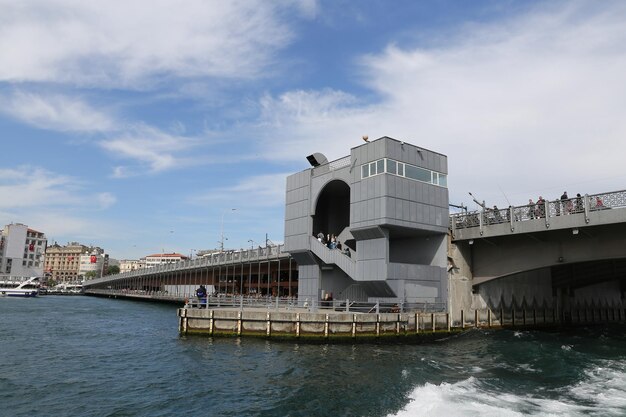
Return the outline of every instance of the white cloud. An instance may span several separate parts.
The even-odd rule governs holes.
[[[0,110],[17,119],[40,128],[62,131],[85,132],[95,132],[113,130],[116,124],[113,119],[104,113],[96,110],[82,100],[64,95],[46,95],[17,91],[12,96],[5,98],[0,97]]]
[[[158,172],[169,169],[175,168],[180,161],[175,154],[189,149],[198,143],[192,139],[180,136],[175,136],[146,125],[138,124],[117,135],[100,142],[100,146],[116,156],[120,158],[130,159],[138,161],[142,166],[137,168],[118,166],[113,169],[113,177],[120,178],[135,175],[138,169],[143,171],[146,166],[150,172]]]
[[[96,196],[96,200],[101,208],[104,209],[108,208],[114,205],[117,201],[116,197],[112,194],[108,192],[104,192],[102,193],[98,193]]]
[[[286,177],[290,174],[286,173],[278,173],[245,178],[233,185],[225,185],[220,187],[216,187],[203,193],[198,192],[189,198],[191,202],[203,204],[208,203],[214,206],[217,202],[225,207],[237,207],[238,210],[248,207],[252,207],[256,209],[260,207],[280,207],[285,205]]]
[[[108,86],[142,88],[165,77],[210,77],[243,78],[259,76],[272,61],[273,52],[288,43],[292,36],[287,26],[284,9],[293,9],[308,18],[316,13],[315,2],[268,2],[259,0],[231,1],[188,0],[183,3],[165,0],[147,2],[136,0],[111,0],[104,2],[88,2],[76,0],[38,0],[20,3],[8,0],[0,0],[0,80],[14,82],[28,81],[66,83],[85,86]]]
[[[31,209],[41,211],[46,211],[54,207],[70,209],[89,207],[93,207],[93,201],[97,201],[100,208],[107,208],[114,204],[116,200],[115,196],[109,192],[95,193],[86,190],[86,184],[80,180],[69,176],[60,175],[38,167],[28,166],[22,166],[15,168],[6,168],[0,169],[0,197],[0,209],[9,210],[17,210]]]
[[[46,95],[18,91],[8,98],[0,98],[1,111],[21,121],[40,128],[64,132],[98,134],[104,138],[98,140],[98,145],[118,157],[138,161],[139,166],[118,166],[113,169],[113,178],[122,178],[141,174],[146,171],[157,172],[173,168],[180,160],[174,155],[190,148],[197,143],[194,139],[179,135],[172,135],[152,126],[141,123],[126,123],[92,107],[81,99],[65,95]],[[182,124],[173,124],[175,131],[185,130]]]
[[[460,29],[456,36],[433,45],[412,48],[389,45],[383,52],[364,57],[359,61],[365,84],[380,98],[379,103],[362,102],[339,91],[289,92],[277,98],[265,97],[261,103],[263,113],[261,134],[264,156],[269,159],[303,160],[310,152],[321,151],[330,159],[347,155],[350,147],[361,145],[363,133],[373,138],[387,135],[447,154],[449,158],[451,197],[453,202],[468,201],[467,190],[497,204],[504,204],[503,189],[518,204],[537,193],[556,199],[566,187],[571,192],[601,191],[597,187],[623,187],[622,155],[626,152],[626,24],[626,5],[618,2],[568,4],[560,10],[542,8],[497,24],[475,25]]]

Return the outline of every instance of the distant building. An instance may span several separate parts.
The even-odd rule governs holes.
[[[186,256],[178,253],[163,253],[157,254],[149,255],[145,257],[145,267],[148,268],[154,267],[159,265],[173,263],[190,259]]]
[[[130,260],[128,259],[119,261],[120,273],[128,272],[133,270],[145,268],[145,258],[138,260]]]
[[[102,248],[84,245],[76,242],[71,242],[64,246],[61,246],[55,243],[47,248],[44,268],[48,277],[58,282],[69,282],[83,280],[88,272],[95,272],[95,277],[100,277],[105,270],[108,264],[108,257]]]
[[[0,276],[12,276],[16,277],[41,276],[43,275],[45,251],[46,251],[47,240],[44,233],[34,230],[23,224],[17,223],[5,226],[0,235]]]
[[[108,267],[108,256],[100,247],[94,247],[80,255],[79,269],[78,276],[86,279],[90,279],[102,277],[105,273]]]

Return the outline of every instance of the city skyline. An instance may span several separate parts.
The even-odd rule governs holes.
[[[74,241],[99,246],[116,259],[135,259],[155,252],[194,254],[199,250],[215,248],[248,248],[283,241],[285,177],[309,167],[306,156],[319,151],[332,160],[348,155],[365,134],[371,139],[388,136],[448,155],[450,202],[476,208],[468,191],[491,206],[523,205],[530,198],[558,199],[564,190],[572,195],[625,189],[626,177],[620,161],[625,141],[626,5],[619,2],[547,2],[453,1],[428,3],[369,1],[355,3],[322,1],[289,2],[186,2],[184,9],[177,3],[36,1],[20,5],[0,0],[4,12],[0,19],[0,126],[3,161],[0,173],[0,225],[18,221],[46,234],[49,243]]]

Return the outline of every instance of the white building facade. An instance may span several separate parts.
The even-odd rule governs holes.
[[[5,226],[0,235],[0,276],[25,277],[42,276],[44,267],[45,253],[47,245],[47,240],[44,233],[29,228],[25,224],[16,223]]]
[[[177,262],[189,259],[188,257],[178,253],[163,253],[157,254],[149,255],[145,257],[145,267],[149,268],[164,264],[168,264]]]
[[[136,260],[132,260],[127,259],[119,261],[120,273],[122,273],[132,271],[137,269],[141,269],[145,267],[145,259]]]
[[[90,279],[102,277],[105,273],[108,266],[108,256],[101,248],[95,247],[96,248],[91,248],[79,256],[79,270],[78,275],[83,277],[85,279]]]

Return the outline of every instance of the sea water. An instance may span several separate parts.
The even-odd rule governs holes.
[[[626,331],[624,326],[582,327],[558,332],[494,330],[470,330],[465,333],[419,344],[362,343],[352,344],[318,344],[270,341],[252,338],[180,337],[177,331],[176,306],[115,299],[84,297],[43,296],[36,299],[0,298],[0,416],[402,416],[626,416]]]

